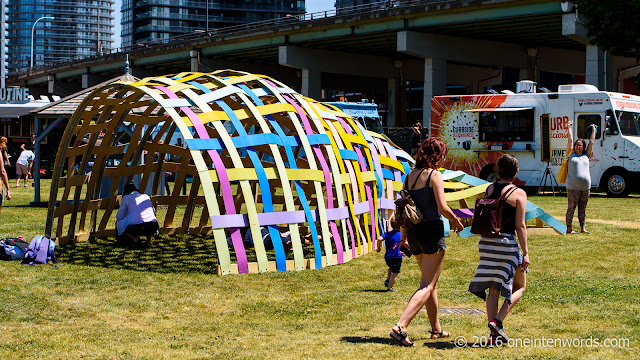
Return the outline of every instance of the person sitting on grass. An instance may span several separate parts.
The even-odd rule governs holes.
[[[392,217],[388,223],[391,230],[386,232],[377,239],[376,251],[379,252],[381,251],[383,240],[385,244],[385,256],[384,254],[385,261],[388,267],[387,278],[384,283],[385,286],[388,292],[397,292],[393,287],[400,272],[402,261],[402,257],[405,255],[401,248],[400,244],[401,240],[400,227],[398,223],[394,221],[391,221]]]
[[[121,202],[116,217],[116,226],[118,233],[118,244],[125,245],[132,245],[135,247],[139,246],[141,236],[146,236],[147,239],[145,247],[149,247],[153,236],[155,235],[159,228],[155,210],[149,196],[145,194],[141,194],[133,183],[129,183],[125,185]]]
[[[265,249],[269,250],[274,248],[270,232],[266,227],[260,225],[261,238],[262,238]],[[282,244],[285,251],[291,250],[292,246],[291,240],[290,233],[282,233],[278,231],[278,233],[280,236],[280,240]],[[252,247],[254,246],[252,234],[250,227],[245,234],[243,241],[246,247]]]

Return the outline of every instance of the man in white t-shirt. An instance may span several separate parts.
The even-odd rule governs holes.
[[[23,150],[20,155],[16,162],[16,170],[17,178],[16,187],[19,187],[19,182],[21,175],[24,175],[24,187],[27,187],[28,179],[31,174],[32,165],[35,158],[35,154],[30,150]]]

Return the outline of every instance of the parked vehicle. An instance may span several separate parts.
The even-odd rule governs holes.
[[[523,186],[540,186],[548,166],[555,178],[566,154],[568,123],[573,120],[574,139],[582,138],[588,141],[592,123],[597,126],[590,171],[593,187],[601,187],[611,196],[627,196],[640,174],[640,97],[620,93],[600,91],[593,85],[560,85],[557,92],[536,92],[535,82],[523,81],[518,83],[518,92],[461,96],[437,96],[432,99],[431,134],[444,140],[449,150],[446,167],[461,170],[489,181],[496,179],[494,164],[502,154],[509,153],[517,157],[520,163],[520,170],[517,184]]]
[[[327,102],[325,103],[336,107],[356,119],[368,130],[382,134],[383,134],[382,123],[382,119],[378,112],[378,105],[374,103],[360,102],[349,102],[340,101],[336,102]]]

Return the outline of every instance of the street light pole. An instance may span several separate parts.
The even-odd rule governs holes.
[[[102,55],[101,45],[100,40],[100,13],[101,1],[98,1],[97,10],[97,55]]]
[[[206,2],[206,31],[208,34],[209,30],[209,0],[205,0]]]
[[[6,75],[5,54],[6,49],[5,44],[5,12],[5,0],[0,0],[0,60],[0,72],[1,74],[0,88],[5,88]]]
[[[32,27],[31,38],[31,43],[30,62],[30,69],[31,71],[34,65],[34,59],[33,55],[34,49],[34,32],[36,24],[41,20],[46,19],[55,19],[54,17],[44,16],[39,18],[38,18],[34,23]]]

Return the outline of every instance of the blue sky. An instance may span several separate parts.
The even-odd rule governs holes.
[[[335,0],[307,0],[305,4],[308,13],[320,12],[321,11],[330,10],[334,8]],[[120,12],[122,0],[116,0],[114,9],[115,9],[115,48],[120,47],[121,42],[120,39],[121,25],[120,27],[121,16]]]
[[[308,13],[319,12],[319,11],[330,10],[334,8],[335,0],[307,0],[305,6],[306,4],[306,9]]]

